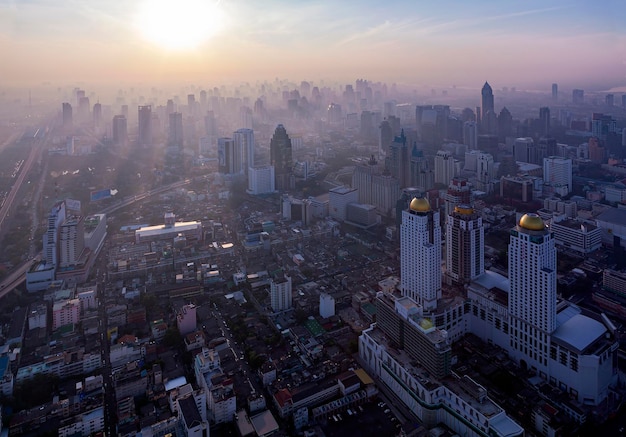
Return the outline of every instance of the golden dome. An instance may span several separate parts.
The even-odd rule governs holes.
[[[420,212],[427,212],[431,210],[430,204],[428,200],[426,198],[420,197],[415,197],[411,202],[409,207],[411,211]]]
[[[469,215],[473,214],[474,210],[468,205],[456,205],[453,212],[465,215]]]
[[[540,216],[534,213],[527,213],[521,217],[519,222],[519,226],[525,229],[530,230],[540,231],[545,229],[545,225],[543,221]]]

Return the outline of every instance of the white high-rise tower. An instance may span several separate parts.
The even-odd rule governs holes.
[[[419,303],[427,310],[437,309],[437,299],[441,298],[441,231],[439,213],[431,210],[428,200],[424,198],[414,198],[411,202],[408,209],[402,212],[402,221],[400,230],[401,252],[401,288],[403,295],[407,296]]]
[[[548,365],[550,345],[550,335],[557,327],[556,307],[557,299],[556,275],[557,271],[556,249],[553,235],[546,227],[542,219],[536,214],[525,214],[520,220],[518,225],[511,230],[508,254],[510,287],[508,303],[508,308],[511,321],[510,331],[511,355],[521,362],[523,360],[529,367],[533,367],[544,373],[548,373]]]
[[[233,133],[233,139],[235,142],[235,146],[236,150],[240,150],[243,154],[244,160],[243,165],[245,166],[244,170],[245,174],[248,174],[248,169],[255,166],[254,155],[255,151],[254,150],[255,143],[253,130],[251,129],[242,128],[237,130]]]

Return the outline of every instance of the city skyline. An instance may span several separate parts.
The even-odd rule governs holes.
[[[555,81],[565,89],[577,87],[598,91],[625,87],[624,60],[615,55],[626,43],[626,32],[619,22],[620,10],[626,13],[626,5],[614,1],[602,8],[597,8],[590,2],[551,2],[548,7],[537,1],[507,4],[438,2],[436,6],[400,1],[386,2],[288,2],[277,0],[255,4],[232,0],[202,2],[195,0],[112,3],[96,0],[81,2],[57,2],[35,0],[27,2],[0,1],[0,51],[3,61],[2,74],[5,86],[36,85],[46,81],[59,86],[76,81],[98,83],[194,83],[212,81],[226,82],[265,80],[280,77],[345,80],[356,76],[408,85],[473,87],[484,81],[527,89],[547,88]]]

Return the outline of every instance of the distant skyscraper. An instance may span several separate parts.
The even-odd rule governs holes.
[[[63,128],[67,131],[72,129],[73,125],[73,113],[71,104],[65,101],[62,105],[62,116]]]
[[[183,120],[182,113],[175,112],[169,114],[168,137],[168,146],[173,147],[182,148],[184,143],[183,134]]]
[[[217,143],[218,159],[218,171],[223,174],[233,174],[237,173],[236,167],[235,150],[235,144],[232,138],[219,138]]]
[[[482,99],[482,122],[484,123],[485,116],[490,110],[495,112],[494,103],[494,97],[492,87],[486,81],[481,91]]]
[[[167,115],[168,115],[175,112],[175,107],[174,102],[172,99],[168,99],[166,105],[166,111]]]
[[[112,123],[112,130],[113,142],[118,145],[125,145],[127,141],[127,118],[123,115],[114,115]]]
[[[391,175],[397,179],[401,188],[406,187],[408,183],[409,158],[408,153],[407,140],[403,130],[400,136],[396,136],[390,146],[388,164]]]
[[[59,229],[59,267],[68,267],[78,264],[85,247],[84,234],[84,218],[81,216],[68,216]]]
[[[445,215],[451,215],[455,207],[459,205],[468,205],[472,204],[472,186],[466,178],[462,177],[454,177],[449,182],[448,188],[444,196],[445,204]]]
[[[518,361],[524,359],[527,365],[547,373],[550,345],[550,335],[557,328],[557,296],[556,277],[557,271],[555,243],[552,233],[545,226],[541,218],[536,214],[526,214],[520,219],[519,223],[510,233],[510,240],[508,252],[510,289],[508,295],[508,307],[511,318],[510,334],[511,340],[511,353]]]
[[[614,95],[612,94],[607,94],[605,98],[605,102],[606,106],[611,107],[615,106],[614,105]]]
[[[243,129],[239,129],[233,133],[233,138],[235,142],[235,148],[243,152],[243,165],[245,174],[248,174],[248,169],[255,166],[255,145],[254,132],[252,129],[244,128]]]
[[[528,137],[515,139],[513,146],[513,154],[516,161],[529,163],[531,160],[532,149],[534,149],[534,142],[532,138]]]
[[[276,190],[283,191],[292,189],[292,183],[293,179],[292,175],[293,163],[291,141],[284,126],[280,123],[276,128],[273,136],[270,142],[270,160],[275,169],[276,183]]]
[[[465,121],[463,125],[463,143],[467,146],[469,150],[476,150],[478,146],[478,127],[476,121]]]
[[[543,159],[543,174],[544,184],[548,189],[546,194],[557,194],[564,196],[572,191],[572,161],[573,160],[554,156]]]
[[[558,85],[557,83],[553,83],[552,86],[552,100],[556,102],[558,99]]]
[[[96,130],[100,128],[102,123],[102,107],[100,103],[96,103],[93,107],[93,123],[94,127]]]
[[[138,106],[138,145],[141,147],[146,147],[152,145],[152,109],[150,105],[145,106]]]
[[[467,283],[484,273],[484,228],[481,215],[477,213],[468,205],[459,205],[447,216],[446,227],[446,275],[452,283]]]
[[[411,202],[408,209],[402,212],[402,221],[400,233],[401,260],[401,286],[402,294],[409,297],[422,305],[425,310],[432,310],[437,308],[437,299],[441,298],[441,233],[439,212],[432,211],[427,198],[414,198]]]
[[[541,136],[545,136],[549,135],[550,129],[550,108],[548,107],[541,107],[540,110],[539,114],[540,124],[540,134]]]
[[[621,97],[621,104],[623,109],[626,109],[626,94],[623,94]]]
[[[448,151],[441,150],[437,152],[434,161],[434,173],[435,183],[439,183],[441,184],[448,185],[450,181],[455,175],[455,166],[454,159],[452,153]]]
[[[574,104],[582,104],[584,101],[584,90],[580,89],[574,89],[572,92],[572,100]]]
[[[409,185],[412,187],[416,187],[424,191],[427,191],[433,188],[434,184],[434,172],[429,166],[428,160],[424,155],[423,150],[417,148],[417,144],[414,144],[411,153],[409,168]]]
[[[388,120],[383,120],[379,127],[379,155],[388,155],[390,147],[394,137],[393,132],[391,125]]]

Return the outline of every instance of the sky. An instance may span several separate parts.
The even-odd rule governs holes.
[[[515,86],[521,89],[547,88],[555,81],[562,87],[602,90],[626,86],[626,0],[589,1],[437,0],[430,1],[310,0],[0,0],[0,85],[95,83],[179,83],[204,84],[281,79],[302,80],[353,80],[357,78],[416,86],[478,87],[486,80],[498,86]]]

